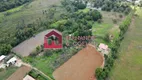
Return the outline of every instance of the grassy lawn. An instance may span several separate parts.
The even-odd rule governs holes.
[[[103,21],[104,22],[100,23],[95,22],[93,25],[92,31],[93,35],[95,35],[97,38],[94,40],[98,43],[104,43],[109,44],[103,40],[103,36],[104,38],[107,33],[108,33],[114,36],[114,38],[117,38],[119,35],[119,25],[124,18],[125,18],[123,14],[120,15],[123,15],[123,18],[121,18],[119,17],[120,13],[112,12],[101,11],[102,16],[103,14],[103,19],[102,17]],[[117,19],[117,23],[115,23],[114,24],[113,19]]]
[[[110,80],[141,80],[142,78],[142,53],[141,55],[142,51],[142,29],[141,25],[142,17],[142,9],[138,8],[140,9],[137,9],[136,14],[140,15],[138,16],[140,17],[135,17],[135,18],[132,23],[124,37],[124,39],[121,44],[121,46],[119,52],[119,58],[120,59],[116,60],[114,69],[112,70]]]
[[[53,55],[49,57],[45,57],[43,56],[34,58],[28,57],[25,59],[29,58],[31,60],[30,64],[31,64],[35,67],[40,70],[47,75],[53,78],[52,74],[54,70],[53,69],[51,65],[52,65],[52,62],[56,60],[58,56],[58,54],[53,54]]]
[[[0,72],[0,80],[5,80],[17,70],[17,68],[11,67],[5,70],[1,71]]]
[[[98,43],[107,43],[103,40],[103,36],[104,38],[105,36],[113,26],[113,25],[108,24],[104,23],[98,24],[100,23],[94,23],[92,31],[93,31],[93,35],[97,36],[98,37],[94,40]]]

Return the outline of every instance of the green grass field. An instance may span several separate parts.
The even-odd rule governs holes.
[[[7,70],[0,71],[0,80],[5,80],[17,70],[17,68],[11,67],[9,68],[5,69]]]
[[[142,28],[141,24],[142,20],[142,9],[138,8],[136,12],[139,16],[134,18],[131,24],[131,25],[128,30],[124,37],[124,39],[121,44],[121,46],[119,52],[119,59],[116,60],[115,64],[114,69],[112,69],[110,80],[142,80],[142,41],[141,43],[142,39]]]
[[[28,57],[23,60],[27,62],[28,62],[38,69],[40,70],[47,75],[53,78],[52,75],[53,71],[54,71],[51,65],[54,60],[55,62],[56,58],[57,60],[58,54],[53,54],[53,55],[49,57],[45,57],[43,56],[34,58]],[[28,60],[27,61],[27,59],[28,59]]]
[[[4,12],[0,12],[0,35],[1,33],[0,38],[1,36],[0,41],[3,39],[7,39],[8,38],[13,39],[13,37],[15,33],[16,28],[18,24],[27,24],[35,22],[36,20],[40,18],[44,18],[46,16],[44,16],[42,11],[44,10],[48,10],[49,9],[51,5],[55,4],[59,4],[60,1],[58,0],[33,0],[33,2],[28,3],[18,7]],[[9,15],[5,15],[6,12],[7,12],[11,13]]]
[[[114,36],[114,38],[117,38],[119,34],[119,25],[125,17],[124,16],[123,14],[120,15],[123,15],[123,18],[121,18],[119,17],[120,13],[112,12],[101,11],[101,12],[103,16],[102,20],[104,21],[101,23],[97,23],[96,21],[93,25],[92,32],[93,35],[98,36],[100,36],[94,40],[98,43],[104,43],[108,44],[108,43],[104,41],[103,36],[104,38],[107,33],[108,33]],[[117,23],[113,23],[113,20],[111,19],[115,19],[113,18],[117,19]]]

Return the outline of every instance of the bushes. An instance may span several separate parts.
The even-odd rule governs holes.
[[[95,75],[97,78],[97,80],[103,80],[108,77],[109,74],[111,69],[112,69],[112,68],[114,64],[114,59],[110,57],[105,59],[106,60],[105,64],[106,63],[104,68],[103,69],[101,68],[97,68],[95,72],[96,75]]]
[[[37,80],[49,80],[47,78],[42,75],[38,72],[34,70],[31,70],[28,74]]]
[[[130,25],[132,17],[134,12],[131,12],[120,25],[119,27],[120,31],[120,36],[119,34],[120,37],[124,35],[124,34],[127,30],[129,25]]]

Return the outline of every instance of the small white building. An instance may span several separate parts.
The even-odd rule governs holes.
[[[34,78],[28,75],[27,75],[22,79],[25,80],[36,80]]]
[[[142,0],[136,0],[135,3],[136,4],[140,4],[140,1]]]
[[[108,45],[106,45],[102,43],[101,42],[98,48],[98,52],[99,51],[104,54],[108,55],[109,54],[109,50]]]
[[[132,0],[127,0],[128,2],[132,2]]]
[[[10,64],[12,65],[16,63],[17,62],[17,58],[15,57],[12,58],[6,62],[7,64],[8,67]]]
[[[6,57],[7,56],[1,55],[0,58],[0,62],[2,62]]]

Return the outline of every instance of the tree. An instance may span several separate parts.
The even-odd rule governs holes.
[[[1,0],[0,3],[0,12],[1,12],[14,8],[18,6],[22,6],[21,5],[31,1],[33,0]]]
[[[103,80],[103,69],[101,68],[97,68],[95,72],[95,76],[97,77],[97,80]]]
[[[94,21],[97,21],[98,19],[102,19],[102,16],[100,12],[96,10],[93,10],[91,13],[91,15]]]
[[[9,44],[2,44],[0,47],[0,54],[6,55],[9,54],[9,53],[12,48],[13,47]]]
[[[85,9],[86,8],[86,4],[84,4],[81,2],[79,2],[79,4],[77,6],[78,9]]]

